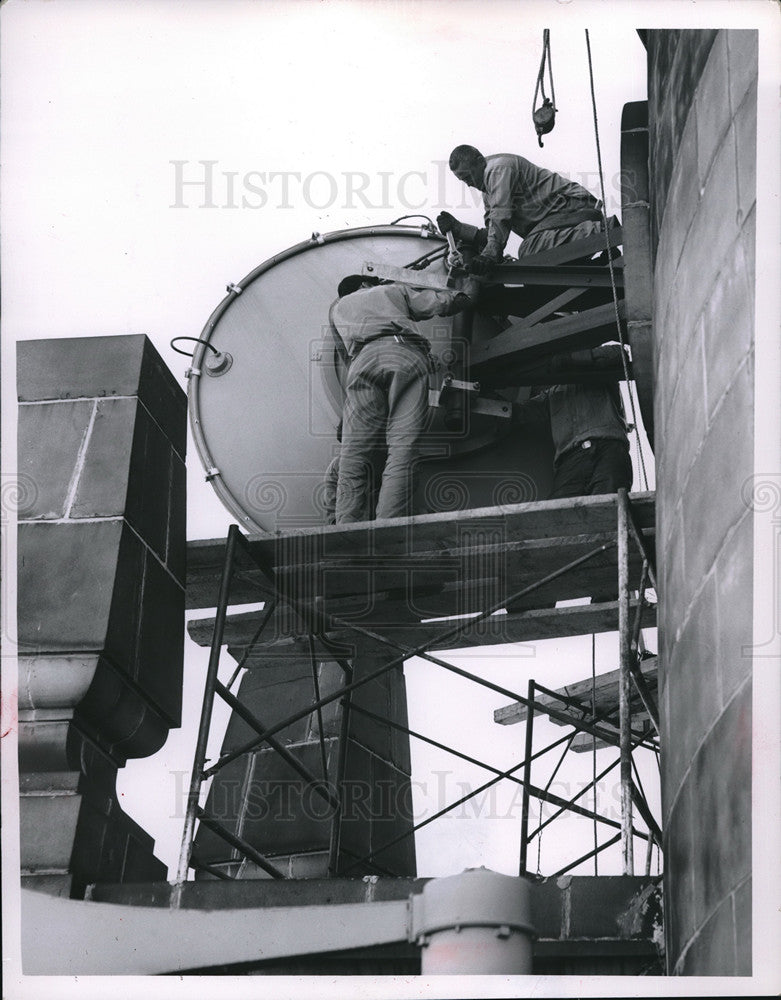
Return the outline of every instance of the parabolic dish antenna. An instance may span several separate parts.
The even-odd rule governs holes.
[[[348,274],[360,273],[367,262],[400,267],[434,256],[425,273],[445,275],[445,241],[426,227],[391,225],[319,234],[267,260],[230,289],[207,322],[193,356],[188,395],[191,424],[198,453],[217,495],[243,528],[252,533],[278,533],[325,524],[323,501],[324,472],[338,449],[336,432],[341,410],[341,377],[328,319],[339,281]],[[418,511],[446,510],[536,499],[547,484],[550,456],[511,432],[510,421],[483,416],[472,419],[468,433],[447,437],[435,418],[429,448],[432,457],[424,463]],[[417,325],[431,341],[435,354],[446,350],[455,320],[438,318]],[[495,333],[490,317],[479,317],[480,324]]]

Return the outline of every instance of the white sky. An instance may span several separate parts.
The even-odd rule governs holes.
[[[175,335],[198,336],[229,282],[240,280],[260,262],[312,234],[389,221],[411,210],[435,216],[443,206],[474,222],[482,215],[477,204],[441,165],[455,143],[470,142],[486,152],[520,152],[599,191],[583,27],[590,27],[608,208],[618,210],[619,129],[622,106],[646,96],[645,52],[634,29],[651,20],[645,13],[693,6],[658,3],[633,20],[634,4],[487,0],[390,0],[336,2],[256,0],[7,0],[2,9],[2,196],[3,342],[7,369],[17,339],[147,333],[184,388],[186,361],[167,346]],[[157,853],[174,875],[181,827],[176,808],[177,772],[190,770],[207,653],[187,643],[184,724],[153,759],[130,763],[118,781],[126,810],[157,839]],[[501,765],[521,757],[524,727],[496,727],[490,715],[506,699],[451,684],[444,700],[441,674],[417,661],[408,674],[411,724]],[[417,841],[421,874],[448,874],[479,863],[514,875],[517,869],[518,813],[512,818],[471,824],[456,819],[433,825]],[[592,646],[589,640],[539,643],[530,655],[511,659],[512,649],[458,661],[523,693],[529,675],[553,687],[590,674]],[[223,536],[231,519],[210,491],[191,441],[189,448],[188,538]],[[530,121],[543,27],[550,27],[557,108],[557,127],[540,150]],[[546,836],[544,874],[590,848],[591,829]],[[210,207],[202,207],[204,188],[177,189],[175,161],[184,161],[184,179],[198,178],[204,160],[215,161]],[[597,640],[597,672],[616,667],[615,635]],[[346,172],[365,175],[371,207],[348,195]],[[565,779],[573,787],[590,773],[591,759],[581,754]],[[736,4],[705,4],[721,24],[736,20]],[[448,778],[457,798],[456,780],[478,781],[467,771]],[[433,755],[426,763],[436,770],[444,766]],[[549,741],[563,732],[548,725]]]
[[[186,361],[168,347],[174,335],[198,336],[229,281],[239,280],[266,258],[318,232],[384,222],[417,210],[434,217],[445,206],[472,222],[482,218],[479,197],[454,179],[443,163],[454,145],[465,140],[489,152],[515,151],[579,180],[600,195],[583,26],[550,12],[557,124],[540,149],[530,120],[544,22],[518,2],[281,2],[56,0],[52,3],[9,3],[3,22],[4,244],[4,336],[9,339],[147,333],[184,387]],[[118,782],[124,806],[156,839],[158,853],[174,875],[182,821],[171,806],[191,764],[207,653],[187,643],[184,725],[152,759],[129,763]],[[418,661],[407,669],[411,723],[432,736],[428,706],[448,697],[443,739],[494,763],[522,753],[523,727],[496,727],[491,713],[508,699],[469,687]],[[645,52],[634,28],[602,19],[590,28],[608,206],[618,211],[620,117],[624,103],[646,97]],[[478,862],[511,874],[517,872],[518,806],[507,820],[432,823],[417,840],[422,874],[448,874]],[[514,690],[525,691],[529,675],[552,686],[590,674],[590,640],[542,644],[508,666],[509,649],[471,657],[481,671]],[[195,447],[190,443],[188,463],[188,538],[223,536],[231,519],[205,482]],[[415,745],[415,778],[434,788],[425,766],[454,771],[446,780],[447,798],[458,798],[460,779],[479,784],[484,775]],[[563,843],[546,858],[549,872],[589,849],[554,831],[544,841]],[[591,760],[581,755],[558,776],[574,791],[590,772]],[[598,671],[616,667],[615,640],[600,638]],[[563,731],[541,724],[550,742]]]

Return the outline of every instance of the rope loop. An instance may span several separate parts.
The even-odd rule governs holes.
[[[542,55],[536,83],[532,109],[532,118],[540,147],[543,147],[542,135],[551,132],[555,124],[555,96],[550,49],[550,29],[544,29]],[[544,76],[547,61],[548,72],[551,94],[549,99],[545,92]],[[537,99],[540,94],[542,98],[542,104],[537,108]]]

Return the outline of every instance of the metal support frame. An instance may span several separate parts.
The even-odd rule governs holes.
[[[382,870],[374,858],[410,835],[506,778],[523,786],[520,871],[526,873],[528,844],[552,820],[567,811],[619,829],[619,834],[561,871],[566,871],[621,839],[625,873],[631,873],[633,837],[660,842],[661,835],[642,794],[631,781],[632,748],[657,749],[644,732],[631,731],[627,688],[632,674],[632,653],[637,654],[637,640],[631,635],[629,617],[628,542],[634,526],[634,541],[643,541],[633,522],[625,490],[617,498],[617,541],[603,544],[482,611],[476,619],[485,618],[617,545],[619,573],[619,624],[622,672],[619,736],[602,725],[605,717],[591,714],[576,699],[566,698],[531,680],[525,696],[493,683],[428,652],[449,642],[476,623],[473,616],[414,648],[326,612],[278,588],[273,569],[257,558],[249,542],[234,524],[228,533],[215,621],[176,884],[181,887],[191,866],[216,875],[220,870],[191,856],[196,817],[275,879],[286,876],[253,847],[204,814],[198,803],[202,783],[236,758],[265,744],[282,756],[310,787],[317,790],[333,809],[328,862],[329,876],[343,875],[364,864]],[[350,715],[355,710],[475,764],[493,773],[488,781],[369,854],[344,865],[341,858],[348,853],[341,846],[341,808]],[[314,694],[313,703],[268,727],[244,706],[216,677],[238,544],[269,579],[274,607],[280,600],[290,605],[309,629]],[[398,666],[416,655],[528,707],[525,753],[522,760],[504,771],[352,703],[352,692]],[[622,800],[621,823],[578,805],[577,800],[614,766],[614,762],[572,799],[565,799],[531,783],[531,762],[565,742],[568,748],[574,733],[535,753],[532,749],[533,717],[536,710],[620,749]],[[386,663],[355,681],[350,662],[334,658],[343,669],[345,684],[327,696],[321,696],[317,682],[314,639],[329,647],[328,631],[339,627],[397,652]],[[299,763],[275,737],[280,731],[314,712],[320,720],[321,755],[325,769],[321,708],[337,699],[341,706],[336,773],[331,783],[326,769],[320,778]],[[211,767],[205,767],[206,746],[215,693],[224,699],[257,733],[252,740],[221,756]],[[556,806],[559,811],[529,834],[529,805],[532,796]],[[649,833],[632,828],[633,802],[649,828]],[[539,693],[548,693],[566,704],[561,710],[537,700]],[[250,645],[257,643],[272,611],[270,606]],[[644,550],[643,580],[653,572]],[[251,648],[246,649],[240,665],[245,663]],[[573,708],[583,717],[573,717]]]
[[[524,787],[522,805],[521,832],[520,859],[519,874],[524,875],[527,869],[528,832],[531,778],[532,749],[534,713],[532,709],[527,716],[525,751]],[[528,700],[530,704],[534,704],[535,682],[531,678],[528,683]]]
[[[631,695],[631,645],[629,615],[629,557],[627,511],[627,494],[624,488],[618,491],[617,511],[618,515],[617,533],[618,537],[618,611],[620,672],[619,689],[620,755],[622,836],[621,836],[623,875],[634,874],[633,855],[633,838],[631,754],[631,709],[630,705]]]
[[[632,755],[634,749],[642,747],[658,751],[658,745],[648,743],[646,734],[631,729],[631,683],[635,684],[642,702],[658,735],[659,729],[658,709],[639,668],[639,638],[645,586],[649,579],[656,585],[653,559],[635,522],[626,490],[620,490],[617,496],[617,517],[619,644],[620,667],[619,676],[619,757],[597,776],[571,801],[570,806],[615,767],[620,765],[621,799],[621,829],[619,834],[554,874],[563,874],[621,840],[623,874],[634,874],[633,845],[636,836],[648,842],[647,859],[654,841],[661,846],[662,838],[661,829],[652,814],[642,790],[633,782],[632,768],[639,779]],[[529,684],[528,711],[526,725],[526,780],[530,787],[530,768],[534,714],[540,703],[535,701],[533,692],[543,693],[582,713],[583,720],[571,719],[571,724],[582,731],[593,732],[596,719],[592,705],[591,726],[587,720],[588,711],[578,700],[555,692],[532,680]],[[630,541],[634,542],[643,560],[639,588],[639,599],[634,622],[630,621],[629,553]],[[525,793],[522,816],[520,873],[527,873],[528,844],[551,822],[566,810],[561,809],[530,833],[528,827],[528,799]],[[635,828],[633,821],[633,809],[637,810],[650,832],[645,834]],[[549,704],[539,709],[553,719],[557,714]]]
[[[176,880],[177,886],[184,883],[189,868],[196,814],[204,775],[203,769],[213,706],[222,641],[227,613],[230,588],[233,572],[236,548],[240,533],[237,525],[231,525],[227,534],[225,559],[220,583],[212,644],[210,652],[201,713],[187,802],[185,821]]]

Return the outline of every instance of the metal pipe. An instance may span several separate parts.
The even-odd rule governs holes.
[[[267,742],[272,749],[294,770],[323,798],[336,809],[338,801],[328,790],[328,781],[317,777],[304,765],[282,744],[271,736]],[[216,681],[215,690],[232,709],[240,717],[259,733],[263,732],[265,728],[261,720],[248,709],[220,682]]]
[[[632,781],[631,788],[632,801],[636,807],[641,817],[648,827],[652,836],[661,844],[662,838],[662,831],[652,814],[645,798]]]
[[[509,774],[489,764],[421,734],[402,725],[353,703],[351,710],[388,725],[424,742],[468,762],[483,768],[499,776],[520,785],[524,784],[523,778],[518,778],[513,774]],[[535,786],[530,783],[530,795],[560,806],[557,812],[543,823],[529,835],[528,840],[532,839],[546,826],[565,811],[574,811],[582,815],[618,828],[620,824],[605,818],[594,812],[578,809],[574,804],[590,789],[591,783],[567,801]],[[532,762],[573,738],[571,734],[561,738],[531,755]],[[601,779],[617,766],[619,761],[615,760],[598,775],[597,780]],[[646,839],[646,835],[636,831],[634,835]]]
[[[318,707],[316,711],[321,759],[321,763],[323,774],[323,781],[328,782],[328,772],[324,736],[324,730],[323,723],[322,708]],[[321,698],[318,674],[318,664],[315,656],[314,641],[311,632],[308,636],[309,655],[313,681],[313,690],[316,703]]]
[[[525,747],[521,828],[521,836],[519,874],[524,875],[527,871],[528,829],[529,823],[529,813],[531,778],[531,764],[534,714],[534,698],[535,682],[531,678],[528,683],[527,695],[530,707],[527,713],[525,741]]]
[[[657,586],[656,574],[654,569],[655,561],[648,549],[644,538],[636,523],[635,519],[627,498],[626,510],[627,520],[627,527],[633,538],[637,547],[645,562],[647,562],[649,575],[652,587],[656,590]]]
[[[604,843],[553,874],[548,878],[555,878],[569,871],[578,865],[588,860],[592,857],[596,857],[601,852],[621,839],[621,832]]]
[[[484,868],[469,870],[459,875],[431,880],[424,887],[422,893],[410,897],[408,939],[421,947],[421,972],[423,976],[444,974],[525,975],[532,973],[532,938],[534,934],[531,918],[531,886],[527,880],[503,875]]]
[[[343,874],[365,862],[371,862],[374,857],[409,836],[421,829],[448,812],[496,784],[501,780],[519,770],[524,764],[523,760],[512,768],[500,773],[489,781],[471,792],[463,796],[436,813],[417,824],[410,830],[404,832],[358,860],[349,866]]]
[[[192,855],[190,863],[194,869],[205,872],[212,875],[221,880],[234,881],[235,877],[228,874],[224,871],[212,865],[199,861]]]
[[[660,723],[658,710],[655,701],[637,664],[633,662],[630,668],[631,677],[636,687],[641,700],[658,735],[660,735]]]
[[[591,713],[592,719],[596,719],[596,672],[595,668],[596,660],[596,636],[591,634],[592,669],[591,682]],[[592,781],[594,790],[593,807],[596,813],[598,806],[598,795],[596,765],[596,738],[592,736]],[[593,826],[594,858],[594,875],[598,876],[598,828],[595,820]]]
[[[597,781],[601,780],[605,776],[619,764],[617,759],[609,765],[573,797],[567,801],[567,807],[563,806],[531,832],[528,839],[531,840],[563,813],[567,811],[570,804],[574,805],[578,799],[585,795],[589,789],[595,786]],[[593,822],[597,824],[596,804],[595,806]]]
[[[390,719],[358,705],[353,703],[350,711],[357,712],[383,724],[386,724],[426,743],[453,755],[465,761],[497,774],[503,773],[499,769],[485,762],[473,757],[406,727]],[[532,761],[571,739],[571,735],[565,735],[531,756]],[[523,779],[509,776],[509,780],[513,781],[519,785],[523,785]]]
[[[237,542],[240,533],[237,525],[232,524],[229,529],[226,542],[225,558],[221,576],[216,613],[197,739],[189,790],[180,853],[176,884],[181,886],[186,880],[188,871],[196,815],[201,786],[205,776],[203,772],[220,657]]]
[[[333,877],[339,874],[341,843],[342,804],[344,796],[343,787],[345,777],[347,746],[351,706],[351,692],[348,691],[340,702],[341,715],[336,770],[336,784],[339,801],[339,805],[331,818],[329,846],[328,874]],[[349,668],[348,679],[352,678],[352,668]]]
[[[206,815],[202,809],[198,809],[197,813],[201,823],[213,831],[230,845],[238,850],[248,859],[252,861],[275,879],[286,879],[285,875],[254,848],[251,844],[232,833],[218,821]]]
[[[631,671],[631,641],[629,615],[629,558],[628,501],[626,489],[619,489],[617,498],[618,584],[618,620],[620,655],[619,693],[620,765],[621,797],[622,859],[623,875],[630,875],[634,873],[633,855],[632,814],[631,733]]]
[[[646,577],[650,569],[648,561],[644,557],[642,568],[640,585],[638,593],[638,602],[633,629],[630,649],[631,653],[630,668],[631,676],[643,704],[658,735],[660,735],[659,715],[657,707],[640,669],[638,662],[638,652],[643,608],[645,604],[644,591]]]
[[[643,610],[646,604],[644,596],[645,586],[649,570],[649,565],[647,559],[643,557],[640,582],[638,590],[638,602],[635,611],[635,617],[632,632],[631,648],[634,655],[639,650],[639,641],[642,622],[642,618]]]
[[[258,627],[246,647],[233,673],[226,686],[228,689],[232,688],[233,684],[246,662],[255,645],[260,637],[272,615],[279,603],[279,597],[273,597],[268,601],[267,605],[264,609],[264,614]]]
[[[224,755],[210,768],[204,772],[204,777],[209,777],[238,757],[260,745],[268,735],[273,735],[310,714],[315,709],[339,698],[345,693],[371,681],[413,657],[419,656],[524,704],[527,700],[516,693],[484,680],[430,654],[426,650],[450,641],[482,619],[487,617],[543,585],[615,546],[613,541],[600,546],[539,580],[487,610],[415,648],[410,648],[364,628],[328,615],[322,616],[329,619],[332,627],[346,628],[372,639],[382,644],[402,651],[400,655],[376,670],[323,698],[308,708],[294,713],[257,738]],[[545,706],[544,711],[552,717],[561,719],[568,724],[575,724],[570,718]],[[615,737],[598,730],[597,735],[609,743],[615,743]],[[296,602],[290,598],[286,598],[295,609]],[[259,562],[259,567],[265,572],[269,572]],[[591,731],[580,722],[579,727]]]
[[[646,876],[650,876],[651,870],[653,849],[654,843],[654,838],[648,838],[646,853],[645,872]]]
[[[509,778],[526,763],[522,761],[515,766],[503,772],[497,772],[496,777],[485,783],[414,826],[410,829],[361,858],[342,871],[344,875],[360,863],[371,862],[374,857],[411,835],[470,799],[485,791],[501,780]],[[614,828],[621,829],[621,823],[595,813],[590,810],[580,807],[556,795],[530,784],[530,795],[557,806],[561,806],[574,813],[589,819],[596,817],[597,821]],[[645,840],[650,836],[642,831],[634,830],[633,835]]]

